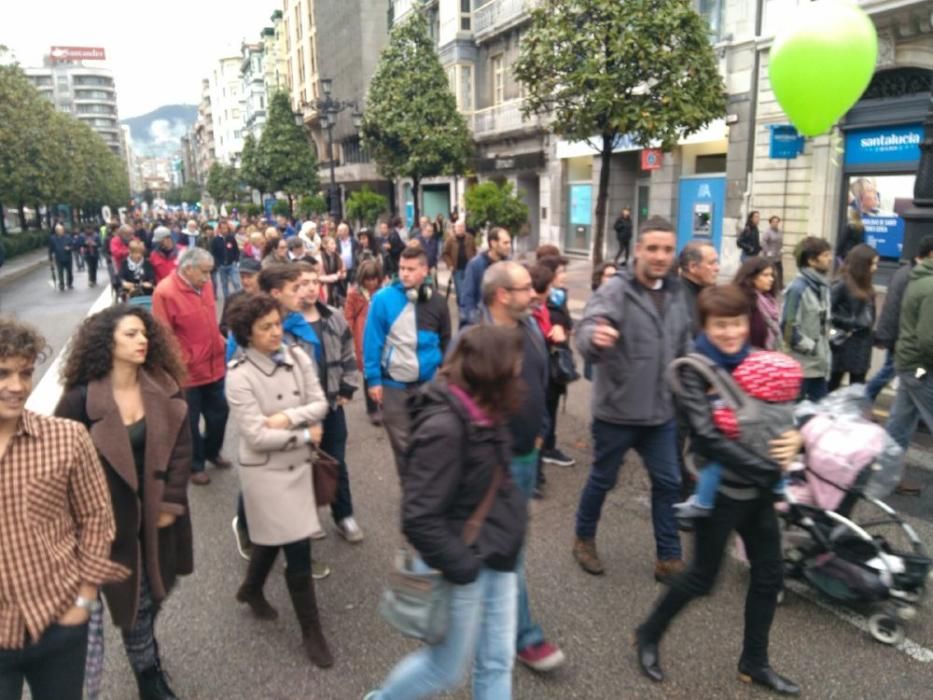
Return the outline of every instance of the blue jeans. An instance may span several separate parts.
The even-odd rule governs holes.
[[[454,283],[455,291],[457,297],[458,303],[461,296],[461,290],[463,285],[465,273],[465,269],[461,270],[454,270],[452,274]]]
[[[891,350],[887,350],[885,354],[884,362],[882,366],[878,371],[869,381],[866,387],[866,394],[870,402],[874,403],[881,392],[893,379],[896,374],[894,363],[894,354]]]
[[[802,383],[801,390],[800,399],[814,402],[818,402],[827,396],[829,392],[827,378],[816,377],[814,378],[804,378]]]
[[[933,433],[933,377],[929,373],[918,380],[913,372],[905,371],[897,371],[898,386],[888,421],[885,427],[890,436],[906,451],[921,418],[929,430]]]
[[[516,640],[515,649],[520,651],[530,646],[538,644],[545,640],[543,631],[531,616],[525,571],[525,545],[522,546],[516,565],[518,600]],[[537,481],[538,458],[539,452],[535,450],[529,454],[520,456],[513,456],[509,466],[511,477],[515,484],[527,501],[532,497]]]
[[[336,498],[331,507],[332,516],[336,524],[353,514],[353,507],[347,466],[345,462],[346,447],[348,436],[347,424],[343,407],[338,406],[329,411],[322,424],[323,434],[321,445],[322,450],[336,459],[339,465]]]
[[[681,479],[677,450],[677,428],[674,419],[658,426],[630,426],[614,424],[594,419],[592,427],[594,446],[594,458],[588,479],[581,495],[576,516],[576,536],[581,539],[594,539],[606,494],[615,486],[620,468],[629,449],[635,449],[644,462],[651,481],[652,517],[658,560],[681,559],[681,547],[673,505],[680,500]]]
[[[696,482],[695,501],[701,507],[710,510],[714,507],[722,475],[722,465],[715,462],[709,462],[700,469]],[[775,494],[782,494],[786,486],[786,480],[781,478],[772,489]]]
[[[230,265],[224,265],[219,268],[221,282],[223,289],[223,295],[225,300],[232,292],[227,291],[231,285],[234,293],[241,288],[241,284],[239,274],[238,265],[235,263]]]
[[[425,646],[409,655],[397,664],[375,696],[377,700],[416,700],[454,689],[464,681],[472,663],[473,668],[472,695],[473,700],[509,700],[512,696],[512,676],[516,619],[516,573],[500,572],[484,568],[474,583],[453,586],[449,627],[444,641],[434,646]]]

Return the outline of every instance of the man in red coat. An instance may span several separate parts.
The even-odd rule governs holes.
[[[177,269],[180,255],[185,250],[184,246],[177,245],[172,238],[171,232],[166,226],[159,226],[154,230],[152,239],[153,249],[149,259],[155,274],[156,285],[171,274]]]
[[[115,271],[119,274],[119,272],[125,260],[129,255],[129,250],[128,245],[134,234],[133,229],[128,225],[123,224],[118,228],[117,235],[112,238],[110,244],[110,252]]]
[[[210,279],[213,268],[213,256],[202,248],[188,248],[179,256],[178,269],[159,283],[153,296],[152,311],[154,316],[167,325],[173,332],[180,345],[188,374],[185,387],[193,444],[192,483],[203,486],[211,482],[205,470],[205,463],[210,462],[219,468],[229,468],[232,464],[219,454],[223,444],[228,411],[224,390],[225,362],[225,342],[219,331],[213,288]],[[203,437],[200,431],[200,421],[202,414],[206,423]]]

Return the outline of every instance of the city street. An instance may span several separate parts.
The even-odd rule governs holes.
[[[184,699],[352,700],[363,697],[414,644],[400,637],[381,620],[376,608],[394,550],[402,543],[398,530],[399,489],[385,434],[367,423],[360,396],[349,407],[350,436],[348,458],[357,519],[367,536],[362,544],[350,545],[337,536],[329,519],[322,517],[330,536],[314,546],[315,557],[329,563],[334,573],[317,586],[324,624],[337,664],[326,672],[308,665],[278,563],[266,589],[270,602],[281,612],[277,622],[259,622],[233,598],[247,565],[236,553],[230,525],[238,487],[235,472],[210,471],[211,485],[189,487],[195,531],[195,573],[181,582],[164,607],[157,629],[162,655],[176,692]],[[668,681],[656,687],[638,674],[630,635],[662,588],[652,580],[654,552],[650,523],[648,481],[636,457],[631,457],[605,507],[597,542],[607,570],[603,577],[591,577],[579,569],[570,554],[575,505],[587,473],[590,386],[582,380],[573,385],[559,419],[559,443],[578,463],[572,468],[549,467],[547,498],[533,504],[528,543],[528,576],[532,610],[548,636],[565,650],[568,664],[551,676],[538,676],[521,667],[515,670],[516,699],[714,698],[766,698],[766,693],[740,684],[734,671],[741,642],[745,572],[738,562],[728,561],[714,595],[698,602],[676,621],[661,650]],[[881,646],[859,627],[859,618],[791,592],[777,614],[772,637],[772,664],[802,685],[806,698],[929,698],[933,661],[933,614],[927,607],[908,626],[908,641],[899,648]],[[1,291],[3,308],[39,325],[57,352],[101,290],[87,290],[84,275],[77,276],[75,292],[61,294],[48,286],[48,270],[40,270]],[[130,700],[138,695],[115,628],[108,624],[104,698]],[[926,484],[925,499],[892,499],[892,503],[919,513],[910,519],[922,538],[933,546],[933,473],[915,469],[912,476]],[[585,299],[581,283],[570,287],[574,309]],[[226,454],[235,458],[236,435],[228,431]],[[581,262],[572,279],[584,279],[587,265]],[[468,690],[453,697],[468,698]]]

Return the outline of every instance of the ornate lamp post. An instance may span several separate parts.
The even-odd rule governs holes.
[[[901,260],[910,262],[916,255],[920,241],[926,235],[933,234],[933,85],[931,85],[931,94],[924,126],[924,139],[920,145],[921,157],[918,166],[914,189],[913,206],[903,214],[905,228]]]
[[[310,108],[315,110],[319,115],[321,126],[327,133],[327,153],[329,164],[330,180],[328,190],[328,196],[330,213],[334,218],[339,220],[342,216],[339,190],[336,183],[335,162],[333,147],[333,130],[336,125],[337,116],[342,112],[348,109],[353,109],[352,122],[355,129],[359,129],[362,122],[362,116],[356,101],[348,100],[335,100],[332,96],[333,80],[328,78],[321,78],[320,83],[322,97],[312,102],[302,103],[302,108]]]

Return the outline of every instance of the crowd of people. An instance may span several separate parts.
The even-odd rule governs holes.
[[[572,320],[566,276],[569,261],[555,245],[540,245],[525,265],[513,260],[511,233],[495,226],[479,238],[461,220],[421,220],[409,233],[396,218],[356,232],[335,218],[302,222],[222,219],[214,223],[172,215],[70,234],[57,225],[48,245],[60,290],[73,287],[72,258],[83,258],[90,286],[102,255],[118,301],[151,296],[148,306],[121,302],[84,320],[69,346],[62,371],[63,394],[52,418],[25,410],[35,366],[48,350],[37,330],[16,320],[0,319],[0,460],[9,476],[0,481],[0,552],[0,595],[0,635],[0,698],[19,698],[25,681],[36,700],[97,697],[103,665],[103,596],[144,700],[174,698],[156,640],[155,618],[177,579],[193,572],[189,484],[209,486],[208,468],[237,468],[241,494],[231,509],[236,548],[249,565],[235,598],[269,623],[279,617],[263,590],[281,548],[287,587],[309,662],[323,669],[334,664],[314,584],[331,570],[312,556],[313,542],[326,535],[318,508],[326,505],[338,533],[351,544],[365,540],[353,508],[345,406],[362,390],[370,422],[386,430],[401,489],[402,530],[410,546],[413,572],[439,572],[448,589],[445,635],[401,660],[367,700],[414,700],[455,688],[472,668],[473,698],[509,699],[514,662],[544,674],[565,664],[565,654],[533,615],[524,554],[529,501],[546,491],[545,465],[574,465],[558,444],[559,401],[578,378],[574,345],[592,382],[592,459],[576,510],[572,556],[589,575],[606,574],[595,542],[603,506],[631,449],[638,453],[650,479],[656,580],[669,587],[634,633],[638,665],[650,680],[663,681],[659,647],[670,624],[688,603],[712,590],[731,532],[739,534],[751,565],[739,678],[793,696],[801,689],[770,666],[769,634],[784,576],[775,503],[785,470],[801,449],[801,437],[790,417],[779,425],[765,457],[747,448],[714,400],[705,373],[686,367],[674,388],[665,375],[677,359],[695,355],[754,394],[762,371],[778,383],[773,400],[820,399],[840,384],[865,382],[874,346],[886,349],[885,367],[867,384],[869,401],[896,375],[899,381],[887,429],[905,449],[919,421],[933,424],[933,235],[922,240],[916,260],[893,279],[876,325],[873,277],[879,255],[865,243],[852,246],[833,280],[833,249],[824,238],[804,237],[793,252],[798,275],[783,287],[782,242],[777,216],[763,238],[754,211],[738,240],[744,260],[733,281],[722,285],[717,250],[708,240],[691,241],[679,251],[672,223],[652,216],[634,231],[629,209],[616,222],[620,254],[595,268],[582,319]],[[686,523],[696,534],[694,558],[685,564],[680,532]],[[228,425],[237,431],[236,459],[222,454]],[[703,478],[690,499],[694,475],[684,468],[685,449]],[[330,496],[320,479],[325,457],[334,473]],[[446,295],[437,283],[440,263],[451,273]]]

